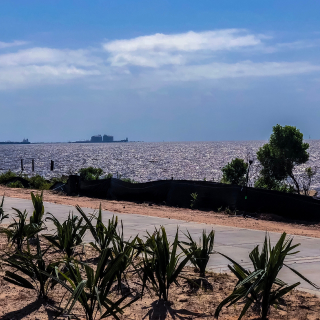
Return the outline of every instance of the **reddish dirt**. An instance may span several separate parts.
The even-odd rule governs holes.
[[[193,268],[184,268],[183,275],[194,282],[189,282],[184,279],[179,279],[179,286],[173,284],[169,292],[169,303],[159,302],[154,291],[149,287],[142,298],[125,310],[124,314],[120,316],[120,320],[139,320],[143,319],[160,320],[183,319],[187,320],[196,319],[202,320],[213,319],[213,315],[218,304],[231,293],[236,283],[236,278],[229,274],[208,273],[204,288],[200,288],[192,284],[197,281],[198,275]],[[60,285],[56,285],[48,294],[49,301],[38,300],[36,291],[19,287],[5,281],[3,277],[6,270],[15,271],[3,264],[0,270],[0,319],[7,320],[27,319],[32,320],[40,320],[67,319],[59,316],[59,310],[65,306],[70,296]],[[320,299],[311,294],[295,290],[285,296],[286,307],[271,308],[269,320],[278,319],[289,320],[320,320]],[[224,320],[237,319],[244,305],[240,303],[236,305],[222,309],[219,319]],[[129,289],[134,296],[137,292],[141,292],[141,279],[136,275],[128,274]],[[95,266],[92,258],[96,257],[97,253],[90,246],[86,245],[83,251],[80,247],[78,252],[85,252],[81,257],[81,261],[87,261],[91,266]],[[85,314],[80,304],[76,303],[73,312],[80,320],[85,320]],[[63,257],[59,253],[49,251],[46,255],[47,263]],[[256,311],[249,309],[244,319],[260,319]],[[120,300],[121,295],[114,287],[109,297],[112,301]],[[5,242],[4,238],[0,235],[0,241]],[[45,243],[42,238],[42,246],[46,247]]]

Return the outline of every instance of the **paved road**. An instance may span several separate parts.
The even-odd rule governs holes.
[[[231,257],[236,261],[241,263],[244,267],[249,268],[251,265],[248,254],[257,244],[262,244],[265,236],[265,232],[256,230],[188,222],[180,220],[152,217],[134,214],[124,214],[116,213],[119,219],[123,220],[124,228],[124,233],[128,238],[139,234],[142,238],[146,233],[146,231],[152,232],[155,227],[164,226],[170,239],[173,240],[178,225],[180,232],[180,239],[185,239],[183,232],[188,230],[195,240],[200,237],[203,229],[210,231],[212,229],[216,230],[215,237],[215,250]],[[294,236],[294,243],[302,243],[299,248],[300,252],[293,257],[286,259],[287,264],[296,269],[312,281],[320,285],[320,239],[301,236]],[[71,206],[44,202],[45,211],[54,214],[61,222],[65,219],[70,211],[77,212],[75,208]],[[13,213],[12,206],[21,210],[27,209],[30,214],[33,210],[31,201],[22,199],[12,198],[5,198],[4,206],[4,210],[9,213]],[[227,265],[229,261],[217,253],[211,257],[208,265],[208,269],[218,272],[223,272],[228,271]],[[301,288],[307,291],[311,290],[316,293],[311,286],[302,280],[286,268],[283,268],[280,274],[281,278],[291,284],[298,281],[301,281]],[[281,235],[278,233],[270,232],[270,237],[273,245]],[[103,211],[103,218],[105,222],[115,214],[114,212]],[[49,230],[53,229],[53,224],[48,222],[47,226]],[[91,241],[89,232],[85,237],[85,241]],[[93,209],[83,208],[86,213],[93,212]]]

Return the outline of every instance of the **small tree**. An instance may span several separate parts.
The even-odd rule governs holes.
[[[239,185],[244,185],[246,180],[246,172],[247,174],[248,165],[244,160],[239,158],[236,158],[232,160],[232,161],[222,168],[223,176],[221,182]]]
[[[259,149],[257,153],[257,157],[263,167],[260,174],[264,181],[276,181],[281,182],[289,178],[292,180],[297,192],[300,193],[300,189],[298,181],[293,172],[296,165],[302,164],[308,161],[309,157],[307,150],[309,148],[309,144],[303,142],[303,135],[296,127],[290,126],[281,126],[279,124],[273,127],[273,132],[270,137],[270,141]],[[272,184],[268,188],[272,189]]]

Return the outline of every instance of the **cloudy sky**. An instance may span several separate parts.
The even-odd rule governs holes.
[[[112,134],[117,139],[152,141],[260,140],[269,138],[272,126],[278,123],[297,126],[308,137],[320,140],[320,24],[319,19],[320,3],[314,0],[294,1],[241,1],[137,0],[119,1],[47,0],[0,0],[0,107],[1,115],[0,140],[21,140],[27,138],[32,141],[70,141],[89,138],[93,134]]]

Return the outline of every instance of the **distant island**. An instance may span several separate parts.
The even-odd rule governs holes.
[[[23,141],[21,142],[11,142],[13,141],[0,142],[0,144],[30,144],[29,140],[27,139],[23,139]]]
[[[128,142],[128,138],[127,138],[124,140],[117,140],[119,141],[114,140],[114,137],[109,135],[93,135],[90,140],[84,140],[72,142],[70,143],[106,143],[123,142]]]

